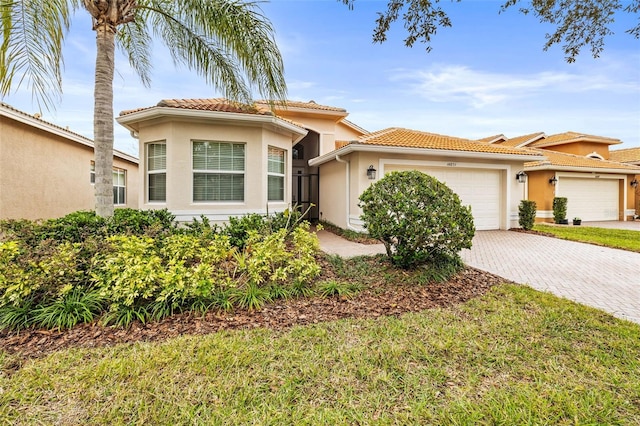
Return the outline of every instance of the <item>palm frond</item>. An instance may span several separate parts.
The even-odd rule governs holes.
[[[220,89],[226,97],[244,102],[251,101],[253,89],[257,90],[261,97],[283,101],[286,97],[286,85],[283,73],[283,62],[274,38],[273,28],[256,3],[231,0],[188,0],[177,2],[162,0],[150,0],[144,3],[154,17],[148,20],[156,34],[162,39],[169,49],[175,62],[186,65],[207,79],[209,83]]]
[[[146,14],[141,11],[136,15],[136,20],[127,23],[120,26],[116,35],[116,44],[121,51],[127,56],[130,66],[135,70],[144,86],[149,88],[151,81],[151,71],[152,67],[151,52],[152,40],[148,31],[147,32]]]
[[[64,65],[62,54],[64,38],[69,28],[71,15],[77,5],[77,1],[60,0],[40,1],[21,1],[1,0],[0,5],[0,18],[3,28],[0,49],[0,94],[4,96],[24,85],[31,90],[33,99],[40,105],[44,105],[48,109],[52,108],[62,93],[61,70]]]

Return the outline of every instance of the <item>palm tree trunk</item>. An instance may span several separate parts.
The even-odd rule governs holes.
[[[115,62],[114,54],[115,50],[115,29],[109,25],[100,25],[96,29],[97,52],[95,74],[94,107],[95,197],[95,207],[97,215],[104,217],[111,217],[114,211],[113,194],[113,153],[114,131],[113,94],[113,82]]]

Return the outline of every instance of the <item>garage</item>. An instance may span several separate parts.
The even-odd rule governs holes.
[[[418,170],[437,178],[458,194],[463,204],[471,206],[475,226],[477,230],[491,230],[500,229],[501,193],[500,170],[486,169],[446,168],[422,167],[388,164],[384,171]]]
[[[579,217],[584,221],[596,221],[619,220],[619,179],[613,179],[578,178],[572,177],[561,177],[558,181],[556,189],[557,197],[567,197],[567,218],[571,219],[575,217]]]

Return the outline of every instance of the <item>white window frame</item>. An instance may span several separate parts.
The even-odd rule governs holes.
[[[166,180],[167,171],[166,167],[167,161],[167,157],[166,142],[162,141],[158,141],[154,142],[150,142],[145,144],[145,163],[146,179],[145,185],[146,199],[148,203],[166,203],[167,193],[167,178]],[[150,170],[149,167],[149,148],[153,145],[164,145],[165,147],[164,160],[165,158],[165,167],[162,169],[158,169]],[[151,200],[150,195],[149,186],[150,188],[150,175],[165,175],[165,190],[164,199],[160,200]]]
[[[198,204],[209,203],[244,203],[246,199],[246,172],[247,150],[247,144],[244,142],[212,140],[198,140],[191,140],[192,182],[192,202]],[[214,144],[221,145],[223,144],[230,145],[233,153],[233,146],[243,146],[242,170],[239,170],[215,168],[200,169],[195,168],[194,151],[197,144],[208,144]],[[221,199],[210,199],[196,200],[195,193],[195,183],[196,175],[211,175],[220,176],[225,175],[242,176],[242,199],[231,199],[227,200]]]
[[[125,169],[118,168],[114,167],[113,170],[113,178],[114,200],[114,206],[121,206],[126,205],[127,194],[126,193],[126,188],[127,174]],[[117,177],[122,175],[123,179],[123,184],[119,186]],[[123,198],[121,201],[119,198],[120,193],[119,189],[121,188],[124,190],[122,196],[123,194]]]
[[[267,198],[269,202],[284,202],[286,195],[286,189],[287,151],[284,149],[273,146],[268,146],[267,165]],[[277,177],[282,179],[282,195],[280,199],[270,199],[269,177]],[[280,152],[282,156],[282,173],[271,171],[270,169],[271,159],[270,154],[271,150]]]

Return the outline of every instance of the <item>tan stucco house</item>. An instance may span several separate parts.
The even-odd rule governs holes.
[[[95,205],[93,161],[94,157],[93,144],[91,140],[69,130],[41,119],[38,115],[30,115],[0,102],[0,219],[43,219],[59,217],[78,210],[93,210]],[[134,157],[118,151],[114,151],[114,202],[117,207],[138,208],[138,160]]]
[[[636,174],[640,173],[640,167],[630,162],[626,164],[621,162],[617,156],[610,153],[609,146],[621,144],[620,140],[599,136],[570,132],[552,135],[546,135],[543,131],[508,139],[503,135],[482,139],[487,144],[523,148],[536,151],[547,158],[526,163],[524,169],[527,176],[524,189],[526,198],[535,201],[537,205],[537,222],[551,222],[553,218],[553,197],[564,197],[568,198],[567,215],[568,220],[578,217],[585,221],[629,220],[633,218],[635,211]]]
[[[141,170],[140,208],[168,208],[181,220],[190,220],[203,214],[216,221],[224,221],[231,215],[279,211],[294,203],[312,207],[309,217],[331,222],[345,228],[362,229],[357,197],[373,182],[392,170],[415,169],[426,171],[442,180],[461,196],[463,202],[472,206],[477,229],[506,229],[517,225],[518,205],[523,196],[523,188],[512,177],[528,162],[544,159],[541,154],[524,149],[493,145],[465,139],[395,128],[369,133],[346,119],[348,114],[344,109],[320,105],[314,102],[288,102],[271,110],[267,104],[258,102],[252,106],[234,104],[222,99],[174,99],[162,101],[151,107],[122,112],[117,120],[140,140]]]
[[[634,147],[636,148],[631,148],[615,150],[611,150],[609,160],[619,162],[626,164],[640,167],[640,147]],[[636,174],[631,184],[634,189],[635,197],[635,211],[636,217],[640,217],[640,174]]]

